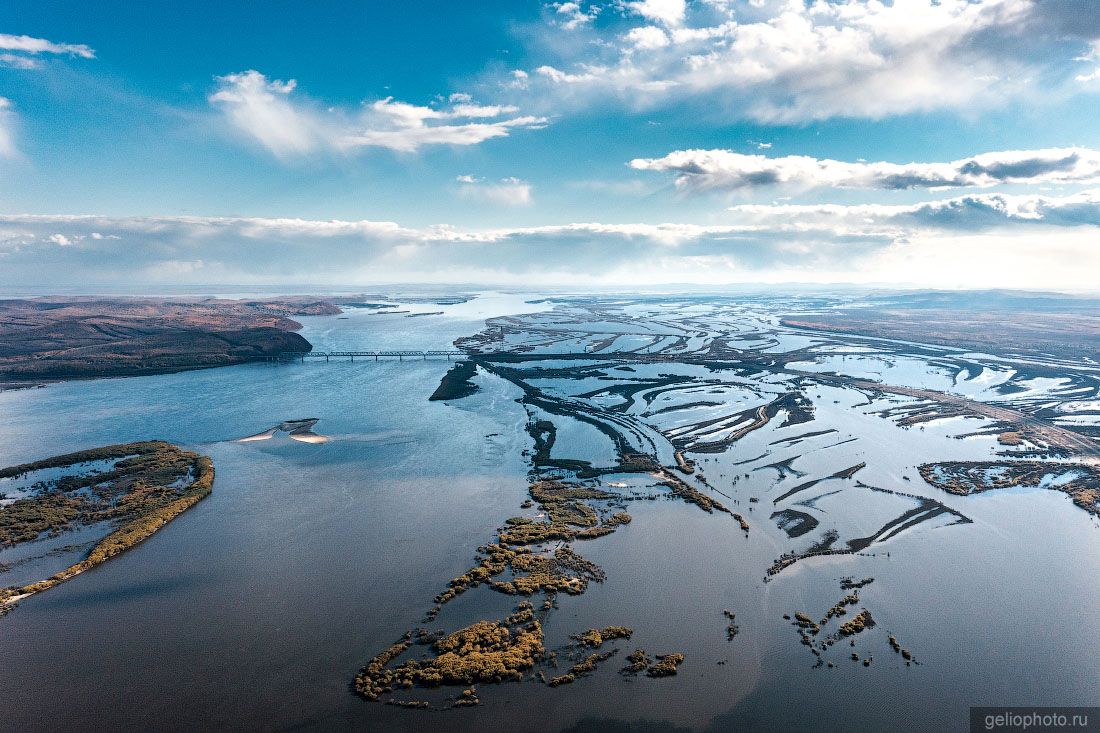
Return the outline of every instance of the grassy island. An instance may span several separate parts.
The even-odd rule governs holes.
[[[510,616],[502,621],[482,620],[441,638],[432,644],[433,655],[423,659],[410,659],[396,666],[391,664],[409,649],[412,643],[410,634],[372,659],[355,678],[355,690],[368,700],[377,700],[381,695],[412,686],[432,687],[518,680],[542,658],[545,651],[542,628],[530,604],[524,603]]]
[[[209,457],[161,441],[149,441],[108,446],[63,455],[0,470],[0,479],[14,479],[40,471],[57,469],[50,478],[38,481],[21,491],[22,495],[0,509],[0,548],[34,541],[83,526],[108,522],[113,529],[96,543],[82,560],[43,580],[30,584],[0,589],[0,615],[21,599],[50,588],[100,564],[144,540],[211,492],[215,470]],[[92,468],[88,464],[101,464],[105,466]]]

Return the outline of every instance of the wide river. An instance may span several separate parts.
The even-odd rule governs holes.
[[[777,545],[743,543],[730,524],[680,502],[643,502],[629,509],[641,529],[585,545],[585,556],[604,567],[609,578],[578,598],[565,597],[547,625],[548,646],[580,628],[620,623],[646,630],[647,648],[684,651],[689,661],[676,678],[623,680],[612,665],[570,687],[552,689],[531,682],[480,687],[481,706],[468,710],[416,711],[369,703],[352,694],[351,680],[365,662],[416,623],[448,580],[469,568],[475,552],[527,496],[527,419],[516,386],[488,378],[476,395],[453,403],[427,401],[450,364],[436,361],[251,365],[167,375],[58,384],[48,388],[0,393],[0,466],[111,443],[161,438],[211,455],[218,471],[213,493],[137,548],[20,605],[0,622],[0,730],[132,729],[627,730],[673,731],[742,726],[791,729],[965,729],[970,704],[1095,704],[1100,676],[1100,638],[1092,618],[1100,607],[1100,535],[1093,520],[1055,491],[1018,491],[973,498],[968,513],[976,525],[913,534],[894,542],[887,557],[854,557],[789,582],[761,583],[762,570],[778,554]],[[903,633],[922,664],[904,668],[881,651],[882,664],[818,669],[780,615],[796,608],[825,608],[838,597],[839,573],[878,578],[864,593]],[[448,348],[454,338],[479,331],[487,317],[548,309],[514,295],[487,294],[465,304],[401,306],[446,315],[411,318],[352,309],[342,317],[302,317],[304,335],[319,350]],[[449,619],[499,618],[516,600],[486,591],[464,595],[448,606]],[[315,430],[331,441],[312,445],[285,438],[243,443],[237,440],[297,418],[319,418]],[[727,643],[722,608],[736,608],[743,635]]]

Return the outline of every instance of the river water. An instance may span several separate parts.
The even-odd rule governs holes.
[[[622,679],[611,666],[569,687],[553,689],[531,682],[481,687],[479,708],[447,711],[404,710],[360,700],[349,687],[358,668],[416,623],[448,580],[469,568],[475,551],[527,496],[527,419],[517,386],[483,376],[478,394],[452,403],[427,401],[450,364],[439,361],[262,364],[148,377],[68,383],[0,394],[0,466],[105,444],[157,438],[210,454],[218,471],[213,493],[134,550],[24,603],[0,621],[0,730],[152,729],[587,730],[778,729],[965,729],[969,705],[1096,704],[1100,639],[1092,625],[1100,602],[1100,530],[1056,491],[1022,490],[966,498],[965,511],[974,523],[903,535],[884,552],[800,565],[767,585],[761,573],[782,549],[764,515],[756,516],[750,541],[725,518],[671,500],[631,505],[632,525],[582,549],[609,577],[578,598],[566,597],[546,625],[548,647],[588,627],[622,623],[637,628],[636,645],[688,656],[679,676],[664,680]],[[486,317],[547,309],[516,296],[489,294],[460,305],[412,304],[401,309],[445,315],[378,315],[352,308],[343,317],[303,318],[303,334],[319,350],[448,348],[454,338],[479,331]],[[908,668],[886,648],[874,649],[875,664],[818,669],[781,615],[804,607],[820,613],[840,597],[836,580],[844,574],[877,578],[862,594],[921,662]],[[500,618],[516,599],[482,590],[452,601],[439,621],[450,630],[479,618]],[[306,444],[278,435],[268,441],[236,442],[284,421],[312,417],[328,443]],[[723,608],[735,609],[742,633],[731,643],[725,640]]]

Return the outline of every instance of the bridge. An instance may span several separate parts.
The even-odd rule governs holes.
[[[636,352],[632,351],[597,352],[550,352],[490,351],[464,351],[452,349],[448,350],[390,350],[283,352],[262,357],[265,362],[304,362],[308,360],[349,360],[353,362],[357,359],[379,361],[384,359],[409,360],[426,360],[432,358],[445,358],[449,360],[459,357],[484,362],[522,362],[544,360],[556,360],[601,359],[612,361],[657,362],[668,362],[681,361],[694,355],[685,353]]]
[[[265,362],[303,362],[308,359],[329,361],[345,359],[353,362],[357,359],[379,361],[384,359],[409,360],[426,360],[432,358],[445,358],[449,360],[460,357],[477,361],[504,362],[522,362],[544,360],[554,360],[603,359],[613,361],[628,360],[638,362],[669,362],[682,360],[692,355],[677,353],[670,354],[638,352],[536,352],[498,351],[464,351],[452,349],[446,350],[324,351],[296,352],[283,352],[262,357]]]
[[[455,357],[466,356],[466,352],[455,350],[393,350],[389,351],[322,351],[300,352],[283,352],[276,355],[265,357],[265,361],[286,362],[299,361],[303,362],[307,359],[323,360],[327,362],[333,359],[347,359],[353,362],[357,358],[377,361],[383,359],[395,359],[402,361],[409,359],[447,358],[449,360]]]

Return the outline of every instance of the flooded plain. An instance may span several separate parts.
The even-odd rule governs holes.
[[[970,705],[1089,705],[1100,670],[1100,641],[1089,618],[1100,602],[1095,446],[1084,431],[1100,417],[1100,368],[856,337],[783,327],[781,316],[828,304],[776,298],[535,298],[487,293],[463,302],[392,301],[393,309],[348,307],[340,317],[304,317],[302,334],[320,351],[461,348],[476,367],[468,397],[428,401],[453,363],[445,360],[260,364],[159,376],[60,384],[0,394],[0,465],[108,444],[160,438],[211,456],[217,472],[213,493],[135,549],[20,605],[0,621],[0,690],[6,726],[77,729],[93,718],[105,727],[546,730],[716,730],[745,726],[813,730],[924,728],[966,729]],[[550,653],[518,681],[477,685],[478,706],[451,708],[463,687],[388,692],[372,703],[354,693],[355,674],[411,630],[451,633],[477,621],[503,619],[529,598]],[[516,564],[439,605],[435,597],[476,564],[506,525],[555,535],[513,546],[550,559],[565,546],[599,569],[580,594],[538,587],[527,597],[492,587],[525,577]],[[575,634],[616,625],[634,630],[595,671],[555,688],[540,681],[566,671],[576,653]],[[684,655],[675,676],[623,675],[629,652]],[[531,489],[541,483],[586,490],[563,502]],[[29,568],[0,552],[0,584]],[[385,705],[390,700],[427,701],[429,710]]]

